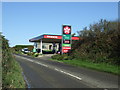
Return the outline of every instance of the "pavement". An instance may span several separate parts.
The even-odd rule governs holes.
[[[37,58],[34,58],[29,56],[19,55],[15,55],[16,59],[20,64],[23,70],[24,76],[25,76],[27,81],[29,84],[30,88],[103,88],[107,90],[109,90],[109,88],[114,90],[116,90],[114,89],[119,87],[118,84],[118,76],[109,73],[101,72],[94,70],[89,69],[80,67],[77,67],[73,66],[58,62],[49,60],[49,58],[52,56],[45,56]],[[117,90],[119,89],[116,89]]]

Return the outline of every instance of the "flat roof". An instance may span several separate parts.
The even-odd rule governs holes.
[[[40,42],[41,38],[43,42],[50,43],[57,42],[55,43],[60,43],[62,38],[62,35],[50,34],[44,34],[42,35],[41,35],[37,37],[35,37],[29,40],[29,42]],[[81,39],[77,36],[74,36],[73,35],[72,40],[78,40]]]

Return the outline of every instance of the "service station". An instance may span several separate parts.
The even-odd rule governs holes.
[[[62,35],[47,34],[46,34],[42,34],[44,35],[41,35],[37,37],[35,37],[29,40],[29,42],[33,42],[34,44],[34,49],[36,49],[38,53],[41,53],[42,55],[44,49],[45,50],[54,50],[54,54],[55,53],[59,51],[61,51],[61,45],[62,39]],[[77,40],[79,40],[79,37],[78,36],[75,36],[71,37],[71,39],[72,41]]]

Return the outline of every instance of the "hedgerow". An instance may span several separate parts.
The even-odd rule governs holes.
[[[22,75],[22,70],[20,66],[15,59],[15,58],[12,53],[9,46],[8,42],[9,41],[5,39],[4,36],[3,36],[0,34],[1,39],[2,43],[1,42],[2,46],[1,44],[2,48],[2,87],[3,89],[10,88],[25,88],[26,87],[25,82]]]

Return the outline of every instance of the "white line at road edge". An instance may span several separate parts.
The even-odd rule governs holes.
[[[52,68],[49,66],[39,62],[35,61],[32,60],[24,57],[15,55],[16,56],[28,61],[33,62],[42,66],[47,67],[53,69],[57,71],[65,74],[75,78],[79,80],[81,80],[83,79],[77,76],[64,71],[56,68]]]
[[[20,56],[14,55],[20,58],[24,59],[28,61],[33,62],[42,66],[47,67],[49,67],[47,65],[40,63],[36,61],[34,61],[30,59]]]

